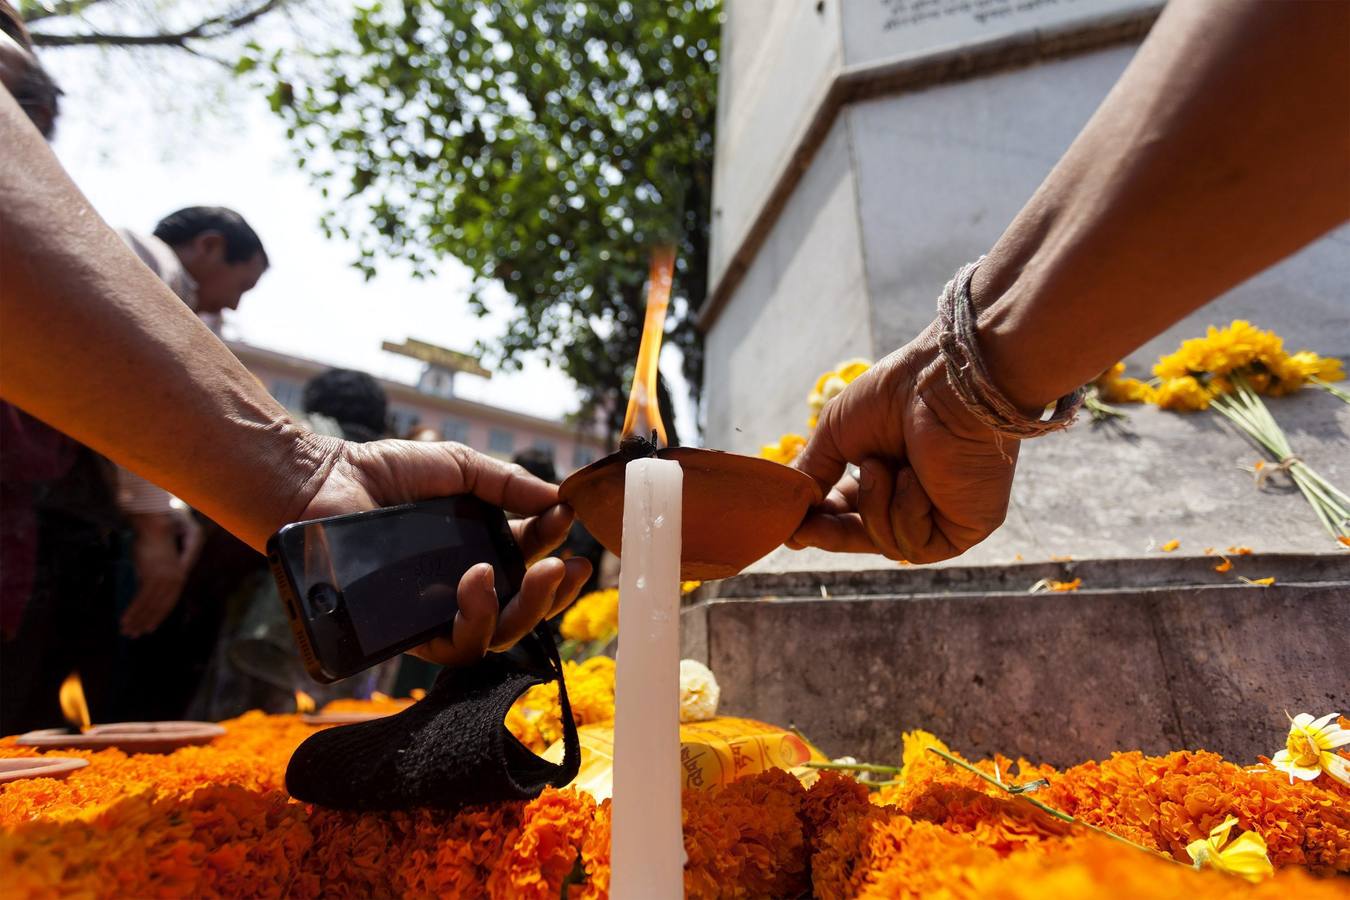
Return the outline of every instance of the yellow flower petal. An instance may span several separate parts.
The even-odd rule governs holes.
[[[1267,854],[1267,846],[1263,838],[1255,832],[1243,832],[1219,853],[1217,869],[1245,878],[1254,883],[1274,875],[1274,868]]]

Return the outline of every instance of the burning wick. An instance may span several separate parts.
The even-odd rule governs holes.
[[[648,429],[654,430],[662,446],[669,446],[658,403],[659,355],[664,334],[664,326],[671,292],[676,251],[672,245],[662,245],[653,249],[650,258],[648,293],[644,326],[631,390],[622,431],[624,436],[643,433]],[[639,419],[643,419],[643,427],[639,428]]]
[[[304,691],[297,689],[294,693],[297,714],[311,714],[315,712],[316,708],[316,703],[314,699]]]
[[[67,720],[82,733],[89,732],[92,726],[87,703],[78,672],[72,672],[63,682],[59,691],[59,701],[63,714]]]

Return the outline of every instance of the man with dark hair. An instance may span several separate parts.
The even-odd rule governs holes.
[[[163,282],[218,335],[221,310],[237,308],[243,294],[254,287],[270,263],[258,235],[238,213],[225,208],[197,206],[181,209],[160,220],[151,237],[121,228],[118,235]],[[168,492],[124,468],[117,472],[117,502],[134,530],[132,553],[138,588],[123,618],[124,634],[139,638],[155,630],[173,609],[195,560],[201,534],[189,511]]]
[[[243,294],[252,289],[269,266],[269,260],[258,235],[238,213],[222,207],[188,207],[173,213],[161,220],[150,237],[123,230],[121,236],[141,258],[193,310],[203,317],[217,316],[223,310],[237,308]]]

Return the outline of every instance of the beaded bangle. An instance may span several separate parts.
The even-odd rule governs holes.
[[[1059,399],[1049,417],[1030,417],[1020,411],[996,386],[984,363],[976,337],[976,316],[970,294],[970,284],[974,273],[985,257],[962,267],[944,289],[938,300],[939,346],[945,361],[949,382],[972,414],[995,433],[1001,450],[1003,436],[1022,440],[1066,428],[1072,423],[1085,395],[1085,388],[1081,388]]]

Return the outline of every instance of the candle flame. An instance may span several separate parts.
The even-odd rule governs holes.
[[[91,730],[91,720],[80,677],[78,672],[72,672],[63,682],[59,690],[59,700],[62,711],[67,720],[74,726],[79,728],[82,733]]]
[[[641,430],[654,429],[662,446],[669,444],[659,409],[658,399],[659,357],[672,284],[676,249],[671,245],[662,245],[651,250],[648,289],[644,326],[631,390],[622,432],[625,437],[639,432],[640,419],[644,422]]]
[[[316,709],[316,703],[314,699],[304,691],[297,689],[294,693],[297,713],[304,714],[313,713]]]

